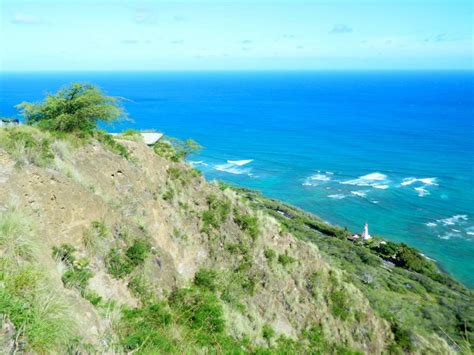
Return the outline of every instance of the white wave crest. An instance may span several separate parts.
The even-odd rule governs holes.
[[[249,159],[245,160],[227,160],[227,163],[230,164],[238,166],[243,166],[248,164],[254,161],[252,160],[254,159]]]
[[[330,174],[331,175],[333,174],[329,172],[323,173],[322,174],[319,170],[317,173],[305,179],[304,183],[303,181],[303,186],[317,186],[324,182],[327,182],[331,180]]]
[[[404,178],[401,184],[399,185],[404,186],[408,186],[418,182],[418,183],[429,186],[437,186],[437,180],[435,177],[427,178],[420,178],[411,177],[407,178]]]
[[[423,197],[428,195],[431,193],[428,190],[423,187],[415,187],[414,190],[418,192],[418,196],[421,197]]]
[[[204,166],[208,166],[208,164],[203,161],[188,161],[192,166],[196,166],[200,165]]]
[[[356,179],[349,180],[339,182],[342,184],[354,185],[359,186],[368,186],[372,187],[379,186],[383,186],[383,188],[389,187],[385,184],[382,183],[387,181],[387,176],[384,174],[377,172],[374,173],[372,173],[365,175],[361,176]]]
[[[429,227],[435,227],[438,225],[436,223],[432,222],[427,222],[425,225]]]
[[[250,173],[249,169],[242,169],[232,164],[218,164],[220,165],[215,165],[214,168],[219,171],[237,175],[249,174]]]
[[[454,215],[454,216],[447,218],[435,220],[439,223],[443,224],[443,226],[450,226],[455,225],[464,221],[466,221],[468,220],[468,216],[466,215]]]
[[[384,190],[389,188],[389,185],[383,184],[379,185],[372,185],[373,188],[380,189]]]
[[[333,195],[328,195],[329,198],[336,199],[341,200],[339,199],[344,199],[346,196],[343,194],[331,194]]]
[[[364,191],[351,191],[351,195],[352,194],[359,197],[364,197],[362,198],[366,197],[367,193]]]

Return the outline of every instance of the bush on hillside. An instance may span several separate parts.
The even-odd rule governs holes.
[[[98,87],[88,84],[73,83],[68,86],[61,89],[56,94],[48,94],[43,102],[36,103],[24,102],[20,103],[17,107],[25,119],[27,124],[34,125],[51,131],[73,133],[77,133],[83,135],[90,135],[97,127],[98,122],[111,123],[126,117],[123,109],[120,105],[120,99],[110,96],[105,95]]]
[[[197,152],[198,150],[203,149],[201,145],[192,139],[182,140],[175,138],[171,137],[167,137],[158,141],[153,147],[156,154],[164,158],[174,162],[179,162],[183,160],[190,155]]]

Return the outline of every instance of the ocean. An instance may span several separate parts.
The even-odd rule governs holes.
[[[125,122],[106,129],[117,132],[126,128],[159,130],[170,136],[194,139],[204,146],[203,150],[188,160],[210,179],[220,179],[242,186],[257,189],[267,195],[295,205],[318,215],[329,222],[359,232],[367,221],[372,235],[378,235],[416,247],[460,281],[474,289],[474,71],[325,72],[250,72],[86,73],[0,73],[0,116],[17,115],[14,105],[22,101],[35,101],[65,84],[76,81],[98,84],[109,94],[126,98],[124,104],[134,122]]]

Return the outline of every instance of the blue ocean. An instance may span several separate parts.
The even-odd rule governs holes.
[[[371,233],[418,247],[425,255],[438,261],[441,267],[469,286],[474,286],[474,72],[400,72],[233,72],[167,73],[44,73],[0,74],[0,116],[17,115],[14,105],[22,101],[34,101],[70,82],[77,81],[98,84],[109,94],[126,98],[124,104],[134,122],[125,122],[107,129],[117,131],[129,128],[159,130],[170,136],[195,139],[206,148],[189,160],[210,179],[222,179],[241,186],[257,189],[269,196],[291,203],[316,214],[330,222],[359,232],[367,221]]]

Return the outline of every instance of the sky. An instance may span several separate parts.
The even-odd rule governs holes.
[[[453,69],[473,69],[473,37],[474,1],[470,0],[305,0],[268,1],[264,0],[200,1],[62,0],[0,0],[0,71],[30,71],[179,70],[290,70]]]

